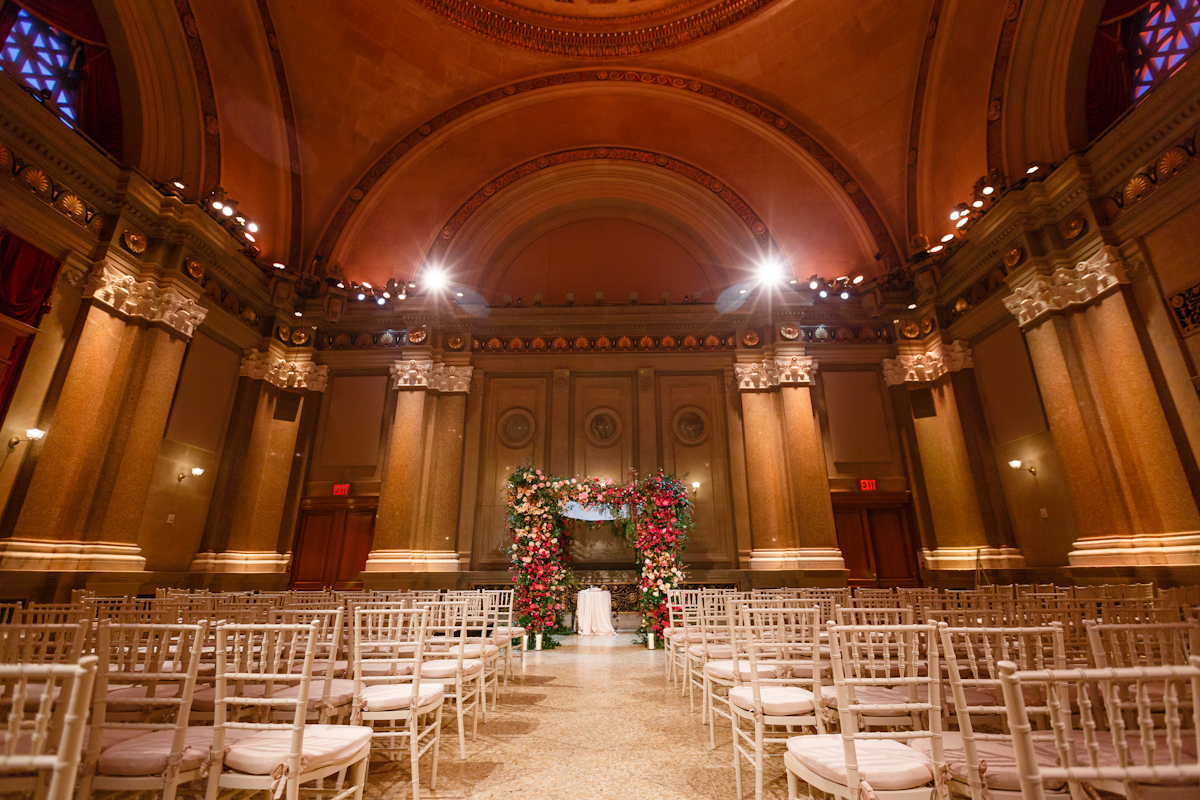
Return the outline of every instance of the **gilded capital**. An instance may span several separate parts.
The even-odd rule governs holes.
[[[1036,276],[1030,283],[1015,290],[1012,295],[1004,300],[1005,307],[1016,317],[1020,327],[1026,327],[1047,314],[1074,306],[1086,305],[1119,284],[1129,282],[1120,254],[1114,246],[1103,246],[1096,255],[1072,268],[1058,269],[1049,276]]]
[[[184,296],[174,289],[161,287],[153,280],[140,281],[111,267],[102,262],[89,278],[83,294],[118,316],[162,323],[189,339],[206,316],[206,310],[193,300]]]
[[[892,359],[883,359],[883,371],[886,384],[890,386],[908,383],[930,383],[949,373],[974,367],[971,351],[964,341],[959,340],[948,344],[937,342],[926,352],[912,355],[902,355]]]
[[[253,349],[242,359],[239,374],[255,380],[263,380],[279,388],[290,389],[303,389],[323,393],[327,387],[329,366],[325,365],[317,365],[311,362],[295,362],[272,356],[272,354]]]

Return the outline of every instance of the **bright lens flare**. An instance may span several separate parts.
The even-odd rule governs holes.
[[[782,283],[785,277],[783,265],[775,259],[768,259],[758,264],[758,279],[760,283],[772,285]]]
[[[434,291],[439,291],[443,289],[447,286],[448,280],[445,272],[440,269],[434,268],[430,268],[425,271],[424,280],[427,289]]]

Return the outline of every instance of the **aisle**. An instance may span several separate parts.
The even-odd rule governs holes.
[[[450,726],[445,727],[437,792],[427,792],[428,768],[422,767],[422,798],[552,798],[565,796],[656,800],[695,799],[734,800],[730,736],[724,725],[718,728],[718,749],[709,752],[707,731],[687,709],[687,701],[663,688],[664,653],[631,646],[631,635],[623,634],[616,637],[568,637],[558,650],[527,655],[525,674],[501,696],[500,710],[480,727],[478,742],[468,742],[468,761],[460,762]],[[408,770],[373,761],[366,796],[369,800],[406,797]],[[767,798],[787,798],[780,760],[768,768]],[[753,798],[752,770],[745,797]]]

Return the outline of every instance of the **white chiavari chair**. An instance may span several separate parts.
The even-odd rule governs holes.
[[[421,755],[431,753],[430,791],[436,790],[442,711],[446,689],[441,682],[420,679],[430,609],[358,609],[355,613],[353,654],[354,672],[354,715],[351,724],[366,725],[372,729],[372,749],[394,762],[405,748],[409,753],[413,800],[420,800],[419,769]]]
[[[728,694],[733,736],[733,755],[737,796],[742,797],[742,760],[748,761],[755,771],[755,800],[761,800],[763,795],[764,758],[779,755],[766,752],[769,745],[784,745],[796,728],[812,727],[819,735],[825,732],[820,699],[822,695],[822,673],[819,643],[819,610],[815,607],[802,608],[791,602],[771,607],[746,602],[739,605],[739,617],[733,637],[734,684]],[[710,729],[710,746],[715,746],[715,723]],[[742,662],[749,666],[748,680],[743,678]]]
[[[0,663],[0,712],[6,723],[0,734],[0,794],[31,794],[40,800],[71,800],[75,790],[97,660],[95,656],[87,656],[75,663]]]
[[[857,715],[860,727],[866,729],[880,727],[921,729],[925,724],[913,709],[929,700],[921,694],[932,666],[928,659],[927,650],[936,652],[936,645],[925,633],[937,630],[933,625],[893,624],[876,624],[828,626],[839,630],[843,672],[846,676],[846,693],[853,705],[881,709],[892,708],[894,713],[879,715],[861,711]],[[826,704],[841,711],[842,691],[824,698]],[[834,647],[832,639],[829,644],[832,658]],[[869,613],[872,609],[858,609]]]
[[[1188,665],[1098,669],[1020,670],[1011,661],[998,664],[1009,724],[1012,731],[1022,793],[1025,800],[1043,800],[1046,784],[1067,783],[1073,797],[1096,796],[1097,790],[1138,798],[1195,798],[1200,784],[1200,762],[1197,758],[1196,735],[1200,725],[1200,657],[1193,657]],[[1061,766],[1047,766],[1039,757],[1026,698],[1035,687],[1050,697],[1046,711],[1053,734],[1053,746]],[[1162,688],[1161,710],[1156,710],[1147,687],[1152,684]],[[1075,711],[1067,698],[1076,696]]]
[[[469,592],[447,593],[447,598],[465,601],[467,610],[463,635],[458,643],[449,643],[449,651],[452,655],[461,649],[464,659],[481,660],[484,665],[482,679],[483,702],[481,709],[484,721],[487,721],[487,690],[491,685],[493,710],[498,704],[500,647],[493,643],[488,632],[495,627],[494,609],[489,595],[481,591]]]
[[[1088,620],[1085,625],[1088,635],[1092,666],[1099,668],[1114,668],[1187,664],[1191,655],[1200,655],[1200,621],[1148,624],[1109,624]]]
[[[520,665],[523,672],[525,664],[525,655],[528,649],[527,630],[513,621],[514,590],[493,590],[488,593],[493,596],[496,612],[496,626],[492,632],[492,641],[501,649],[504,662],[504,687],[507,688],[509,678],[512,674],[511,656],[514,640],[520,639]]]
[[[688,647],[692,644],[700,642],[702,638],[699,621],[701,590],[669,590],[668,597],[670,620],[670,633],[664,634],[665,638],[664,642],[667,658],[668,679],[675,685],[683,674],[684,679],[681,685],[681,695],[687,691]]]
[[[467,603],[460,599],[420,603],[419,607],[429,610],[424,661],[421,670],[422,680],[440,682],[446,690],[446,702],[453,702],[455,708],[461,760],[466,760],[465,717],[469,711],[472,716],[471,741],[477,740],[478,721],[483,701],[484,664],[482,660],[466,658],[464,647],[450,647],[454,641],[465,639]]]
[[[190,708],[196,683],[200,652],[205,640],[205,625],[121,625],[102,620],[97,631],[98,668],[87,748],[80,785],[80,798],[88,798],[92,791],[161,792],[163,800],[173,800],[179,787],[198,778],[212,746],[213,728],[189,727]]]
[[[305,605],[298,608],[286,607],[272,610],[269,615],[273,624],[292,625],[318,623],[319,627],[314,643],[315,650],[312,671],[313,679],[309,693],[309,721],[324,723],[343,720],[351,713],[354,688],[352,677],[346,677],[350,670],[350,662],[345,658],[343,612],[341,606],[331,609]],[[283,690],[282,697],[296,690],[295,686]],[[300,669],[303,665],[296,665],[293,669]]]
[[[942,751],[940,672],[935,628],[925,624],[864,630],[856,626],[832,626],[828,629],[841,733],[791,737],[784,758],[790,800],[797,800],[800,780],[821,791],[849,800],[865,797],[883,800],[927,800],[947,783]],[[910,653],[925,649],[930,667],[925,676],[909,672],[899,679],[907,690],[908,701],[898,703],[892,695],[881,696],[890,702],[874,703],[869,690],[893,692],[897,678],[868,668],[876,659],[863,656],[871,632],[871,644],[892,643],[897,653]],[[897,718],[929,721],[928,729],[914,723],[912,730],[863,731],[859,718]],[[908,743],[929,738],[929,755]],[[916,700],[919,687],[924,687],[926,700]]]
[[[731,627],[731,601],[740,596],[722,591],[705,591],[701,594],[699,622],[700,642],[687,645],[689,702],[694,713],[694,695],[696,688],[701,691],[702,724],[710,723],[708,712],[712,702],[710,697],[714,684],[726,688],[732,684],[732,647],[730,643]],[[718,661],[712,670],[707,669],[709,662]]]
[[[362,800],[370,750],[371,729],[363,726],[307,724],[312,665],[321,623],[315,621],[308,625],[218,624],[217,633],[216,705],[212,754],[206,790],[206,800],[216,800],[220,790],[271,792],[276,798],[286,792],[287,800],[298,800],[301,786],[337,775],[336,789],[320,792],[326,800]],[[264,693],[245,694],[242,689],[248,686],[266,686]],[[289,696],[280,696],[282,688],[299,687]],[[351,775],[348,787],[344,778],[349,771]],[[293,671],[298,662],[302,665],[299,672]]]

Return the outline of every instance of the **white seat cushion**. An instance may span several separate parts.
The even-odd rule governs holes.
[[[131,777],[160,775],[167,770],[170,761],[175,730],[163,730],[143,734],[110,746],[103,750],[97,763],[98,773],[102,775]],[[179,766],[180,772],[199,768],[209,754],[215,728],[194,726],[186,730]],[[241,730],[227,730],[225,740],[227,746],[254,735],[255,731]]]
[[[344,762],[366,748],[371,739],[372,729],[364,726],[305,725],[302,746],[302,770],[307,771]],[[224,764],[230,768],[251,775],[269,775],[277,768],[281,768],[287,761],[291,751],[292,731],[288,730],[258,732],[225,748]]]
[[[457,645],[449,647],[446,652],[452,655],[457,655],[460,649],[462,649],[464,658],[470,658],[474,659],[483,658],[491,658],[499,654],[499,648],[492,644],[483,644],[469,643],[465,645]]]
[[[106,695],[106,709],[110,712],[117,712],[129,710],[137,710],[153,702],[147,703],[150,694],[147,686],[132,686],[123,683],[108,691]],[[174,682],[158,683],[154,688],[153,698],[170,698],[179,696],[182,690],[182,684]]]
[[[732,659],[732,646],[727,644],[707,644],[707,654],[709,658],[720,659]],[[705,656],[705,645],[701,643],[688,646],[689,655],[697,657]]]
[[[412,705],[413,683],[402,684],[381,684],[363,687],[364,710],[371,712],[407,709]],[[417,707],[424,707],[434,703],[440,703],[444,697],[444,687],[442,683],[422,681],[417,696]]]
[[[812,693],[799,687],[781,686],[761,686],[760,693],[763,713],[769,716],[792,716],[812,714],[815,704]],[[752,686],[739,686],[730,688],[729,698],[733,705],[748,711],[754,711],[753,690]]]
[[[854,744],[860,778],[867,781],[875,791],[896,791],[921,787],[934,779],[932,763],[926,755],[896,740],[856,740]],[[840,734],[795,736],[787,740],[788,752],[816,775],[832,782],[847,786],[847,777],[843,739]]]
[[[733,672],[733,660],[712,660],[705,665],[704,672],[712,678],[731,681],[734,679]],[[775,678],[780,677],[779,670],[775,665],[759,663],[756,668],[758,676],[764,678]],[[749,662],[739,660],[738,666],[741,679],[745,681],[750,680],[752,674]]]
[[[329,702],[330,706],[335,708],[352,702],[354,691],[354,681],[349,679],[339,679],[335,678],[331,682]],[[322,700],[324,681],[315,681],[310,684],[309,701],[309,709],[315,709]],[[286,698],[295,698],[299,697],[300,685],[295,685],[275,692],[275,697]]]
[[[457,659],[435,659],[423,662],[421,669],[421,678],[449,678],[454,676],[458,667]],[[464,677],[468,677],[482,670],[484,662],[474,659],[464,659],[462,665]]]
[[[507,627],[502,626],[493,630],[493,638],[517,638],[525,635],[527,631],[524,627],[518,626]]]
[[[367,677],[383,677],[391,675],[400,676],[410,675],[413,671],[413,665],[408,662],[400,662],[391,660],[393,656],[389,656],[385,659],[381,658],[372,659],[364,657],[361,662],[362,676]],[[352,678],[354,673],[353,669],[347,676]]]
[[[1010,742],[976,739],[975,744],[978,756],[986,765],[984,780],[989,788],[1001,791],[1020,792],[1019,775],[1013,747]],[[967,783],[968,775],[965,750],[960,732],[945,732],[943,736],[943,757],[949,767],[952,778],[963,783]],[[1034,749],[1039,764],[1046,766],[1058,766],[1053,742],[1036,742]],[[913,741],[912,747],[928,755],[932,752],[932,739],[918,739]],[[1047,789],[1058,790],[1065,784],[1061,781],[1049,782],[1045,784]]]

